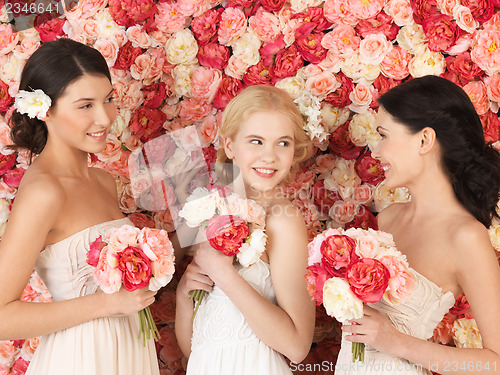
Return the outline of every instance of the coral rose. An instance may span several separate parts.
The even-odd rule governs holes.
[[[129,246],[118,254],[118,268],[122,273],[122,281],[127,291],[133,291],[147,286],[151,278],[152,272],[151,262],[144,252],[137,247]]]
[[[209,242],[212,247],[224,253],[225,255],[230,256],[237,254],[244,240],[249,234],[249,228],[245,221],[237,217],[230,215],[222,215],[209,219],[209,225],[206,231],[206,235]]]
[[[389,281],[390,274],[388,269],[379,260],[368,258],[360,258],[351,264],[348,269],[345,276],[347,281],[349,282],[351,291],[362,301],[366,303],[375,303],[380,301],[386,291]]]
[[[355,241],[350,237],[343,235],[332,235],[325,238],[324,242],[321,245],[321,253],[323,257],[321,261],[323,266],[327,269],[331,276],[336,276],[343,277],[347,271],[348,267],[359,258],[355,251],[356,247]]]

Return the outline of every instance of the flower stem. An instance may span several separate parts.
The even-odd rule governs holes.
[[[199,307],[206,293],[204,290],[193,290],[195,291],[191,291],[190,294],[191,298],[190,299],[194,301],[196,305],[195,309],[193,313],[192,320],[193,322]]]

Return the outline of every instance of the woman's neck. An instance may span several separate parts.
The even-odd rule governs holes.
[[[42,163],[48,167],[51,171],[55,171],[59,176],[89,178],[88,161],[88,153],[74,148],[71,148],[66,145],[63,147],[56,147],[48,142],[41,154],[37,157],[38,163]]]

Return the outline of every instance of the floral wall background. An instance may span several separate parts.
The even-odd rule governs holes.
[[[3,146],[10,144],[8,123],[24,62],[43,42],[62,37],[68,37],[95,47],[105,56],[112,73],[118,116],[103,153],[92,156],[90,163],[108,170],[116,179],[121,208],[139,227],[150,226],[173,232],[177,213],[175,209],[145,211],[135,197],[149,188],[130,180],[127,163],[130,154],[147,142],[171,131],[194,125],[202,142],[207,160],[214,161],[221,110],[245,86],[257,84],[275,85],[288,91],[296,100],[307,121],[307,128],[315,144],[315,155],[283,190],[305,215],[310,237],[329,226],[376,227],[376,213],[389,204],[410,199],[405,189],[390,190],[384,187],[384,173],[369,151],[379,139],[374,127],[377,110],[377,96],[405,80],[429,74],[441,75],[462,86],[472,100],[483,124],[486,141],[500,148],[500,122],[498,116],[500,97],[500,0],[178,0],[80,0],[63,18],[41,15],[32,18],[35,26],[17,33],[7,22],[0,25],[0,232],[4,230],[19,182],[27,166],[26,154],[11,152]],[[187,259],[178,264],[177,278],[162,291],[152,309],[162,336],[157,348],[162,374],[184,374],[185,362],[174,336],[175,288]],[[320,365],[324,361],[334,362],[339,349],[339,326],[318,308],[314,345],[302,366],[294,373],[331,374],[334,370]],[[471,347],[482,344],[465,296],[461,296],[434,333],[433,339],[444,344]],[[33,339],[0,342],[0,374],[24,374],[39,340]],[[23,301],[50,302],[50,295],[34,273],[22,296]],[[495,249],[500,250],[500,224],[497,220],[489,230]],[[169,155],[161,147],[157,150],[160,162],[167,163]],[[9,21],[4,8],[0,18]],[[175,203],[175,196],[170,196],[170,203]]]

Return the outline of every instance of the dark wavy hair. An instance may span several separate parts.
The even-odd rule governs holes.
[[[19,90],[30,91],[40,89],[51,98],[53,107],[68,85],[85,74],[100,75],[107,77],[111,83],[111,78],[106,61],[98,50],[67,38],[62,38],[57,40],[44,43],[30,56],[25,65],[22,72]],[[15,110],[10,120],[11,128],[11,138],[14,144],[13,149],[23,148],[30,152],[30,160],[34,154],[38,154],[45,148],[48,133],[46,123],[36,118],[31,118]]]
[[[456,196],[463,206],[485,226],[489,227],[494,216],[498,217],[496,206],[499,199],[500,183],[500,154],[490,145],[485,144],[482,123],[468,95],[457,85],[445,78],[429,75],[408,81],[393,88],[378,98],[378,102],[393,118],[407,127],[414,134],[427,127],[433,128],[442,152],[441,158],[443,166],[452,184]]]

